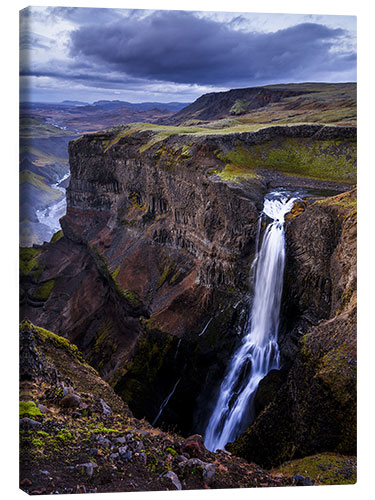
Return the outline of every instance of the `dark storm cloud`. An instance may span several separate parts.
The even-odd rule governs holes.
[[[303,79],[314,80],[314,76],[354,70],[355,66],[355,54],[340,50],[341,42],[347,33],[341,28],[333,29],[321,24],[305,23],[270,33],[250,32],[232,29],[241,20],[239,16],[236,23],[222,23],[206,18],[200,18],[189,12],[166,11],[154,13],[142,19],[138,17],[123,17],[120,21],[82,26],[71,34],[70,55],[77,59],[102,65],[103,71],[110,70],[139,78],[188,84],[231,85],[249,84],[258,82]]]

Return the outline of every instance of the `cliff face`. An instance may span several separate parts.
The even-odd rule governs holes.
[[[190,256],[195,265],[198,283],[208,288],[223,284],[235,285],[232,262],[248,258],[255,236],[257,209],[254,203],[261,204],[263,184],[255,179],[252,183],[253,190],[227,184],[211,178],[206,172],[210,169],[215,170],[221,162],[214,156],[214,146],[192,144],[188,138],[173,138],[151,146],[142,152],[145,142],[152,141],[152,134],[125,134],[106,151],[106,143],[118,140],[113,135],[87,136],[70,144],[70,157],[72,177],[67,196],[68,204],[67,216],[63,220],[64,233],[77,240],[90,241],[98,235],[98,243],[108,247],[110,239],[117,238],[116,247],[127,248],[125,240],[140,239],[149,246],[164,245],[181,250]],[[120,255],[112,259],[121,264]],[[127,251],[126,259],[130,258],[132,252]],[[113,256],[108,251],[110,262]]]
[[[189,255],[194,262],[197,283],[207,288],[222,286],[240,288],[246,278],[240,268],[245,268],[253,249],[256,232],[256,220],[268,185],[280,183],[293,184],[288,176],[282,174],[284,162],[276,155],[285,145],[286,140],[310,140],[308,148],[315,151],[317,145],[332,141],[338,158],[348,154],[348,145],[353,139],[353,129],[349,127],[298,126],[294,127],[271,127],[252,133],[211,135],[191,134],[189,128],[186,134],[173,135],[173,128],[140,130],[129,128],[117,129],[101,134],[91,134],[71,143],[70,148],[71,179],[67,194],[68,210],[63,222],[64,233],[75,241],[92,242],[105,248],[113,247],[126,249],[126,259],[130,259],[132,251],[125,242],[139,238],[150,247],[156,244],[178,249]],[[253,170],[243,172],[244,182],[223,182],[223,162],[228,162],[226,167],[240,168],[237,163],[248,159]],[[120,282],[122,264],[119,253],[105,250],[110,266],[120,264],[119,275]],[[272,170],[255,173],[262,162],[267,165],[273,160]],[[306,185],[306,180],[295,178],[294,185]],[[244,158],[237,159],[231,152],[239,150]],[[294,149],[302,148],[305,154],[307,146],[293,143]],[[279,178],[275,177],[275,170],[279,172]],[[326,145],[325,160],[329,151]]]
[[[62,220],[63,238],[25,254],[21,281],[23,316],[76,342],[85,356],[131,405],[137,417],[145,416],[151,421],[177,381],[180,380],[161,422],[178,425],[185,434],[194,426],[194,412],[197,420],[204,424],[212,398],[232,353],[240,339],[241,326],[245,320],[249,270],[255,251],[258,217],[264,195],[271,186],[329,188],[340,192],[350,187],[353,178],[353,155],[356,131],[350,127],[322,127],[323,126],[270,127],[253,133],[208,133],[201,129],[145,126],[118,128],[84,136],[70,144],[71,181],[67,190],[67,215]],[[296,274],[288,277],[289,311],[285,305],[285,332],[293,330],[282,342],[283,356],[289,361],[298,350],[297,339],[307,330],[304,322],[312,310],[315,315],[310,324],[329,317],[334,300],[339,300],[339,290],[347,281],[342,259],[332,260],[336,277],[327,281],[327,256],[336,250],[341,229],[332,237],[331,227],[337,228],[333,214],[326,220],[319,211],[316,243],[305,269],[302,256],[298,262],[301,247],[304,248],[301,234],[309,237],[314,217],[305,219],[305,213],[290,222],[291,260],[287,267],[295,266]],[[328,299],[333,288],[338,299]],[[316,294],[316,282],[325,293]],[[203,408],[203,413],[197,416],[196,407]],[[343,179],[337,179],[337,172],[343,173]]]

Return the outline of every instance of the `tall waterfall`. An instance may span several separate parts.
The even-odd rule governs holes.
[[[257,251],[252,267],[255,273],[254,296],[250,317],[245,329],[242,342],[232,358],[220,388],[218,398],[205,432],[204,440],[206,448],[212,451],[223,449],[226,444],[233,441],[251,422],[253,418],[253,400],[260,381],[265,377],[270,370],[279,368],[280,357],[277,340],[285,258],[284,216],[291,210],[296,199],[285,192],[275,191],[268,194],[265,199],[262,215],[267,215],[271,220],[265,230],[260,247]]]

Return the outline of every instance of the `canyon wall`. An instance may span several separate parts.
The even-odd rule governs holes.
[[[257,132],[212,134],[170,127],[120,127],[83,136],[69,144],[71,179],[67,192],[67,214],[61,221],[63,232],[50,243],[25,252],[21,284],[22,299],[21,316],[68,338],[78,345],[85,356],[128,402],[137,417],[154,418],[162,402],[180,378],[179,385],[160,423],[177,425],[185,434],[193,429],[201,430],[230,356],[240,340],[241,327],[246,320],[247,303],[251,294],[249,271],[254,256],[259,214],[265,193],[272,187],[285,186],[295,189],[329,189],[339,192],[350,188],[352,181],[345,168],[352,165],[356,130],[351,127],[304,126],[270,127]],[[300,234],[310,237],[312,221],[304,213],[291,221],[288,236],[290,259],[286,269],[295,267],[297,275],[287,275],[289,301],[285,302],[281,346],[287,366],[299,351],[299,338],[313,325],[332,316],[332,303],[339,300],[338,290],[344,286],[346,275],[340,261],[331,260],[337,271],[335,280],[327,281],[326,238],[331,256],[341,233],[337,226],[331,242],[333,217],[315,228],[316,240],[322,237],[321,249],[316,242],[316,262],[303,269],[303,257],[297,262],[303,240],[296,238]],[[337,165],[345,174],[341,180],[308,177],[298,167],[309,165],[312,154],[323,164]],[[299,162],[296,172],[290,173],[290,161]],[[226,178],[225,171],[237,174]]]

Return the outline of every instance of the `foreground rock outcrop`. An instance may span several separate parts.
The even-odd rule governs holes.
[[[20,327],[21,370],[20,377],[20,449],[21,453],[20,486],[28,494],[53,494],[194,489],[213,488],[276,486],[293,485],[293,477],[279,473],[272,474],[231,455],[227,452],[214,454],[204,449],[201,436],[192,436],[186,440],[174,433],[166,433],[153,427],[145,421],[135,419],[127,406],[85,361],[77,348],[65,339],[25,321]]]

